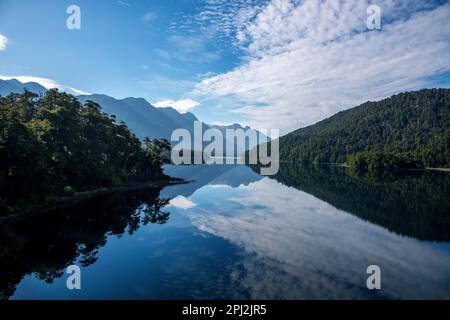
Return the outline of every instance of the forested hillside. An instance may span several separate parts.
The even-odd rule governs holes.
[[[95,188],[115,186],[125,182],[146,181],[163,178],[161,165],[167,161],[167,154],[171,147],[167,140],[147,139],[143,142],[122,123],[116,123],[115,118],[104,113],[99,105],[91,101],[87,101],[82,105],[74,96],[54,90],[50,90],[40,99],[36,94],[26,91],[22,94],[13,94],[0,99],[0,211],[4,211],[10,206],[50,201],[52,197]]]
[[[422,161],[427,167],[439,167],[450,166],[450,89],[426,89],[419,91],[399,94],[378,102],[368,102],[354,108],[339,113],[314,125],[300,129],[280,138],[280,154],[282,160],[317,162],[344,163],[350,155],[362,152],[376,152],[397,154]]]

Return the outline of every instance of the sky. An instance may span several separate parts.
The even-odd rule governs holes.
[[[17,78],[22,81],[36,81],[49,88],[56,87],[75,93],[102,93],[118,98],[143,97],[157,107],[171,106],[182,112],[192,111],[200,120],[213,124],[239,123],[259,129],[280,129],[282,134],[309,125],[368,100],[379,100],[400,92],[435,87],[450,87],[450,3],[445,0],[331,0],[327,1],[315,0],[93,0],[0,0],[0,79]],[[69,17],[67,7],[76,4],[81,10],[81,29],[67,29],[66,22]],[[371,4],[380,7],[381,29],[368,28],[367,20],[374,13],[368,9]]]

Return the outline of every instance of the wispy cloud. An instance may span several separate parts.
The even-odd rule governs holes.
[[[216,75],[216,73],[211,71],[207,71],[209,72],[201,73],[197,74],[197,78],[201,80],[211,77],[212,77]]]
[[[173,50],[177,53],[171,55],[171,57],[182,61],[198,63],[210,63],[219,60],[221,56],[219,51],[211,50],[207,47],[205,38],[198,36],[190,36],[174,35],[169,38],[169,43],[177,49]]]
[[[0,34],[0,51],[2,51],[6,49],[8,42],[8,38],[2,34]]]
[[[175,26],[179,31],[188,30],[198,30],[205,38],[228,46],[230,45],[229,37],[236,37],[238,31],[242,28],[259,12],[265,7],[270,0],[202,0],[197,10],[197,14],[193,15],[187,15]],[[230,43],[234,46],[234,42]]]
[[[34,82],[38,83],[47,89],[51,89],[56,88],[62,91],[63,91],[76,95],[90,95],[90,93],[65,85],[59,83],[51,79],[42,77],[30,76],[25,75],[23,76],[12,76],[0,75],[0,79],[3,80],[7,80],[16,79],[21,82],[24,83],[30,82]]]
[[[153,21],[158,18],[158,14],[157,12],[149,11],[150,12],[146,12],[141,18],[141,22],[144,24],[147,24]]]
[[[196,83],[195,81],[180,79],[171,79],[167,77],[161,75],[155,74],[151,74],[144,77],[137,82],[138,86],[143,90],[147,92],[154,93],[155,96],[147,98],[152,101],[157,100],[162,100],[168,98],[180,97],[180,92],[190,92],[195,87]]]
[[[116,1],[116,3],[123,6],[130,7],[131,5],[130,3],[123,1],[120,0]]]
[[[280,128],[284,132],[313,123],[337,112],[368,100],[380,99],[401,91],[418,89],[429,85],[428,78],[450,71],[450,16],[450,5],[443,1],[428,2],[399,0],[400,1],[381,0],[377,3],[382,8],[383,30],[370,31],[366,30],[367,8],[371,1],[359,1],[340,0],[329,1],[307,0],[303,1],[273,0],[268,5],[255,9],[244,17],[242,8],[234,12],[240,15],[239,25],[234,26],[235,42],[245,53],[242,64],[232,71],[207,78],[200,82],[195,89],[196,97],[234,97],[237,101],[246,102],[244,106],[232,111],[247,117],[249,124],[257,128]]]
[[[166,60],[170,59],[171,55],[170,54],[167,50],[156,48],[158,49],[154,49],[155,54],[159,56],[158,57],[162,58],[162,59]]]
[[[172,100],[168,99],[166,100],[162,100],[152,103],[154,106],[160,108],[171,107],[175,109],[180,112],[187,112],[193,109],[199,105],[199,102],[198,102],[194,100],[190,99]]]

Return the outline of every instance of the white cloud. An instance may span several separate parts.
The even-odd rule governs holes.
[[[8,42],[8,38],[2,34],[0,34],[0,51],[2,51],[6,49]]]
[[[181,209],[191,209],[196,207],[198,205],[194,203],[194,202],[183,196],[177,196],[177,197],[171,200],[169,206],[172,206]]]
[[[196,101],[191,99],[187,99],[177,100],[178,101],[168,99],[166,100],[161,100],[151,104],[159,108],[171,107],[179,111],[180,112],[187,112],[193,109],[199,105],[200,104]]]
[[[141,18],[141,22],[144,24],[145,24],[149,23],[153,21],[158,17],[158,13],[156,12],[148,11],[150,12],[146,12]]]
[[[230,274],[238,286],[236,290],[243,291],[253,299],[276,299],[283,296],[289,299],[367,299],[367,292],[356,290],[366,283],[354,274],[364,274],[366,267],[374,261],[383,268],[385,275],[389,274],[389,285],[383,293],[384,297],[408,299],[448,297],[448,286],[446,280],[450,275],[450,270],[447,266],[450,261],[450,255],[444,255],[430,243],[400,236],[381,227],[344,212],[309,194],[281,184],[268,177],[246,186],[241,185],[233,194],[216,192],[209,186],[196,191],[196,198],[203,198],[194,210],[181,212],[200,230],[227,240],[243,250],[242,259],[236,264],[230,266]],[[207,197],[211,194],[220,195],[212,200]],[[387,247],[385,243],[396,243]]]
[[[192,33],[195,30],[201,32],[202,37],[225,45],[229,46],[229,36],[237,36],[237,31],[256,15],[260,11],[261,11],[270,0],[201,0],[198,14],[193,16],[188,14],[176,24],[176,28],[182,32],[188,30]]]
[[[119,0],[115,2],[118,4],[124,6],[129,7],[131,6],[130,3],[123,1]]]
[[[216,75],[216,73],[211,71],[207,71],[209,72],[201,73],[197,74],[197,78],[201,80],[211,77],[212,77]]]
[[[236,41],[245,52],[244,63],[233,70],[201,81],[193,92],[200,97],[235,97],[236,101],[243,101],[245,106],[231,111],[247,117],[247,124],[257,128],[279,128],[285,133],[298,127],[311,124],[342,110],[366,101],[380,99],[401,91],[418,89],[429,85],[429,78],[450,71],[450,4],[438,6],[425,2],[379,0],[378,5],[382,8],[383,30],[366,31],[367,8],[370,1],[341,1],[337,0],[329,1],[308,0],[304,1],[274,0],[236,27]]]
[[[31,76],[12,76],[0,75],[0,79],[3,80],[7,80],[16,79],[21,82],[24,83],[30,82],[34,82],[38,83],[47,89],[51,89],[56,88],[62,91],[68,92],[68,93],[76,95],[90,95],[90,93],[65,85],[60,84],[53,80],[48,78]]]
[[[216,61],[221,58],[220,52],[216,50],[212,50],[208,49],[206,41],[203,36],[185,36],[175,35],[168,38],[169,41],[174,47],[175,54],[170,54],[170,58],[175,58],[182,61],[198,63],[210,63]]]
[[[180,93],[181,92],[189,92],[195,87],[196,83],[195,81],[187,80],[171,79],[167,77],[155,74],[151,74],[138,81],[139,86],[143,89],[152,92],[158,93],[162,96],[155,97],[154,100],[163,99],[163,97],[172,96]]]

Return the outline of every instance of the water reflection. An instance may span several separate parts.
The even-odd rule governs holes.
[[[51,284],[55,279],[62,276],[65,268],[77,261],[79,265],[86,267],[96,262],[99,249],[107,243],[107,236],[112,235],[120,237],[125,233],[132,235],[143,225],[151,223],[163,224],[168,221],[170,213],[163,210],[170,200],[158,198],[159,190],[147,190],[143,192],[138,192],[112,195],[100,197],[70,208],[43,215],[22,221],[1,225],[0,234],[1,239],[0,254],[0,297],[7,298],[14,294],[16,286],[26,274],[32,274],[37,278]]]
[[[346,168],[334,166],[307,166],[299,164],[284,164],[274,178],[283,184],[311,194],[341,210],[345,211],[402,235],[413,237],[422,240],[443,241],[450,242],[450,177],[449,173],[415,171],[406,172],[400,176],[393,176],[387,179],[367,176],[357,176]]]
[[[223,238],[244,249],[245,253],[233,275],[245,290],[250,293],[252,298],[303,298],[307,299],[340,298],[414,298],[447,297],[450,289],[450,257],[448,245],[436,246],[432,244],[398,236],[384,229],[341,211],[311,195],[292,188],[282,187],[277,181],[267,179],[240,189],[238,193],[223,186],[220,192],[229,195],[226,201],[204,200],[202,210],[189,210],[185,213],[198,229]],[[371,292],[365,287],[366,267],[372,264],[378,264],[383,269],[383,290],[379,292]],[[195,193],[192,200],[198,203],[200,198],[207,199],[211,191],[206,188]],[[273,195],[273,190],[283,190],[278,194]],[[223,210],[231,207],[234,211]]]
[[[210,299],[265,298],[277,299],[298,298],[317,299],[334,298],[378,299],[391,298],[446,298],[450,297],[449,175],[419,174],[386,181],[349,176],[343,168],[307,167],[283,164],[278,175],[270,178],[261,177],[247,166],[198,166],[166,167],[166,174],[196,180],[191,184],[171,186],[159,191],[118,195],[97,199],[76,208],[2,227],[0,252],[1,296],[16,298],[57,298]],[[68,293],[61,275],[66,266],[74,262],[82,266],[85,286],[79,293]],[[367,265],[378,264],[382,270],[382,291],[368,291],[365,285]]]
[[[421,240],[448,242],[450,236],[449,179],[448,175],[436,173],[418,173],[389,180],[375,180],[364,177],[352,177],[339,167],[304,167],[292,164],[284,164],[276,177],[269,178],[234,189],[226,185],[210,185],[197,191],[190,199],[196,203],[201,203],[201,209],[182,210],[198,229],[227,240],[245,250],[242,260],[237,263],[232,277],[241,284],[238,290],[245,290],[254,299],[301,298],[445,298],[450,296],[450,246],[446,243],[436,243],[420,241],[398,235],[405,235]],[[382,292],[370,292],[365,286],[365,269],[373,263],[382,267],[384,284]]]

